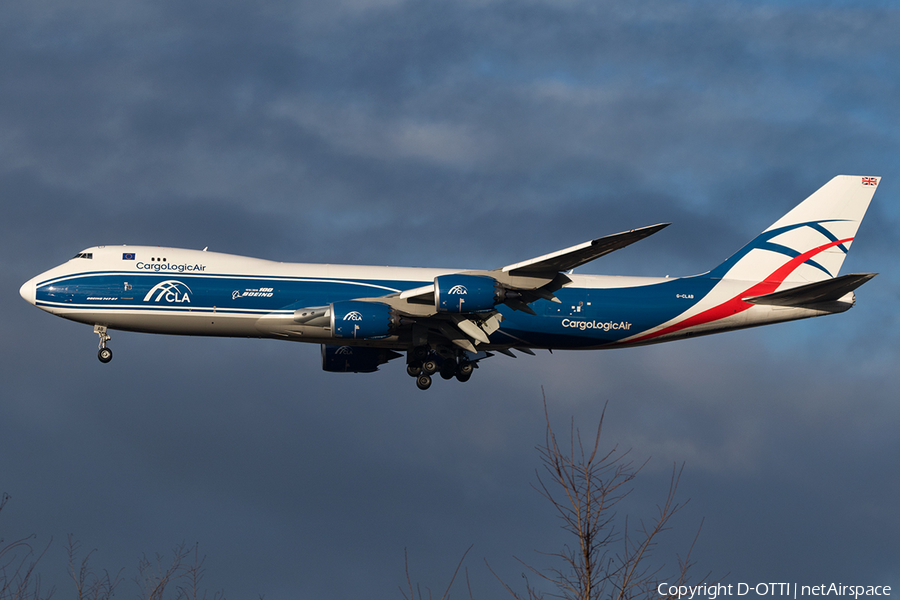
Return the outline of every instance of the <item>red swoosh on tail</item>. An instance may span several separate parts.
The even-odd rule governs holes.
[[[767,277],[762,281],[752,286],[740,294],[718,305],[658,331],[628,340],[622,341],[629,344],[655,338],[694,326],[703,324],[724,318],[745,311],[754,305],[741,300],[744,298],[764,295],[776,291],[788,276],[806,261],[830,248],[846,243],[851,242],[854,238],[847,238],[829,243],[810,250],[790,260]]]

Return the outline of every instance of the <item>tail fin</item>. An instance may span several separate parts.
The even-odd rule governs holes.
[[[708,274],[713,277],[759,282],[763,281],[803,283],[822,281],[836,277],[881,178],[878,177],[839,175],[832,179],[726,261]]]

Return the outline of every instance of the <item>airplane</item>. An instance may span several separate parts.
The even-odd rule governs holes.
[[[837,175],[723,263],[705,273],[686,277],[642,277],[575,274],[574,269],[662,230],[667,222],[594,239],[571,247],[492,270],[442,269],[287,263],[207,251],[145,246],[96,246],[77,253],[72,259],[22,284],[20,294],[28,302],[49,313],[92,326],[99,337],[98,360],[107,364],[112,358],[109,329],[166,334],[268,338],[321,344],[323,370],[331,372],[372,372],[389,361],[406,355],[407,370],[421,390],[430,388],[434,374],[467,382],[481,361],[498,353],[515,357],[513,350],[533,356],[535,349],[589,350],[631,347],[846,311],[855,304],[854,290],[877,274],[869,273],[838,274],[881,177]]]

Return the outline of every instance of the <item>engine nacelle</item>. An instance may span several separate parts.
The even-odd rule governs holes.
[[[392,327],[398,320],[393,310],[387,304],[356,301],[342,301],[331,304],[330,314],[332,335],[337,338],[352,338],[357,339],[380,338],[390,335]]]
[[[503,289],[498,282],[491,277],[476,275],[453,274],[439,276],[434,279],[434,293],[435,309],[440,312],[460,313],[486,311],[490,310],[505,297]]]
[[[327,372],[343,372],[366,373],[377,371],[378,366],[402,355],[387,349],[331,345],[322,344],[321,348],[322,352],[322,369]]]

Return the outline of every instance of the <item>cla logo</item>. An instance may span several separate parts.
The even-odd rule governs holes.
[[[459,284],[450,288],[447,293],[449,295],[467,295],[467,288],[463,285]]]
[[[190,303],[189,292],[192,293],[189,287],[182,282],[174,280],[168,280],[159,283],[149,290],[144,299],[145,302],[150,301],[159,302],[164,299],[167,303]]]
[[[341,346],[335,351],[335,355],[352,355],[353,351],[351,347],[345,346]]]
[[[351,311],[344,316],[342,320],[347,321],[362,321],[363,318],[360,312],[356,311]]]

